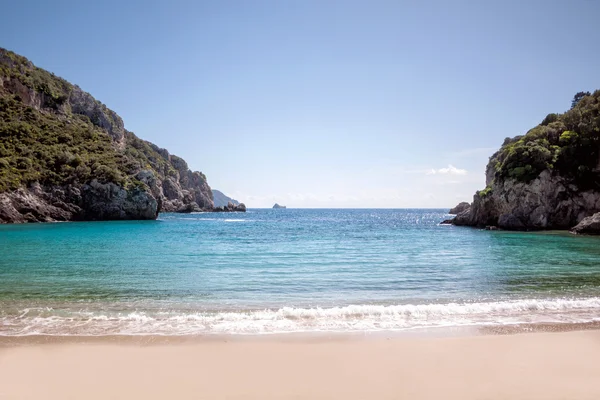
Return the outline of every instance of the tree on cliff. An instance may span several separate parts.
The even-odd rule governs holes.
[[[582,188],[589,188],[600,189],[600,175],[597,168],[600,158],[600,89],[591,94],[587,92],[581,92],[576,94],[573,100],[577,102],[573,108],[562,114],[549,114],[541,124],[528,131],[526,135],[506,140],[499,151],[495,153],[490,162],[495,172],[495,176],[502,179],[511,178],[523,182],[528,182],[536,178],[543,170],[548,169],[571,179]]]
[[[571,109],[575,107],[579,102],[581,100],[586,96],[590,96],[592,94],[588,91],[585,92],[581,91],[576,94],[572,100]]]

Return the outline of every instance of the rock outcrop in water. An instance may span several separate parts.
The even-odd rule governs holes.
[[[231,203],[233,202],[229,202],[226,206],[222,207],[216,207],[211,211],[216,212],[246,212],[246,207],[244,203],[236,204],[238,205]]]
[[[286,209],[286,206],[284,205],[280,205],[277,203],[276,202],[272,208],[275,209]]]
[[[582,98],[568,111],[563,114],[549,114],[543,122],[525,135],[505,140],[503,146],[491,157],[486,169],[486,188],[476,193],[469,209],[459,213],[452,222],[456,225],[475,226],[479,227],[496,226],[503,229],[520,230],[545,229],[568,229],[578,224],[586,217],[600,211],[600,90]]]
[[[210,211],[214,208],[212,191],[204,174],[191,171],[184,160],[126,130],[122,119],[114,112],[78,87],[34,65],[24,57],[0,48],[0,222],[26,222],[129,219],[154,219],[160,211],[179,212]]]
[[[581,222],[571,229],[571,232],[577,234],[600,235],[600,213],[595,213],[594,215],[584,218]]]

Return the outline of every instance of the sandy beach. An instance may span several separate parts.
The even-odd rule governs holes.
[[[253,339],[222,339],[176,340],[171,343],[114,343],[107,339],[84,343],[71,342],[44,344],[38,343],[3,345],[0,349],[0,399],[162,399],[166,398],[191,399],[479,399],[600,399],[600,330],[589,331],[455,337],[301,338],[272,337]]]

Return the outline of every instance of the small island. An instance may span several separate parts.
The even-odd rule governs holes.
[[[275,209],[286,209],[286,206],[284,205],[280,205],[277,203],[276,202],[272,208]]]

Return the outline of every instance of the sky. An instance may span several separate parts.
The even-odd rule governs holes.
[[[211,186],[252,207],[270,207],[276,202],[292,207],[428,208],[453,206],[460,201],[471,201],[474,191],[485,188],[485,165],[506,137],[518,136],[538,124],[548,113],[566,111],[575,92],[600,89],[600,31],[597,27],[600,0],[453,1],[251,0],[228,1],[3,1],[0,45],[30,59],[35,64],[79,86],[122,116],[127,129],[185,159],[192,170],[204,171]]]

